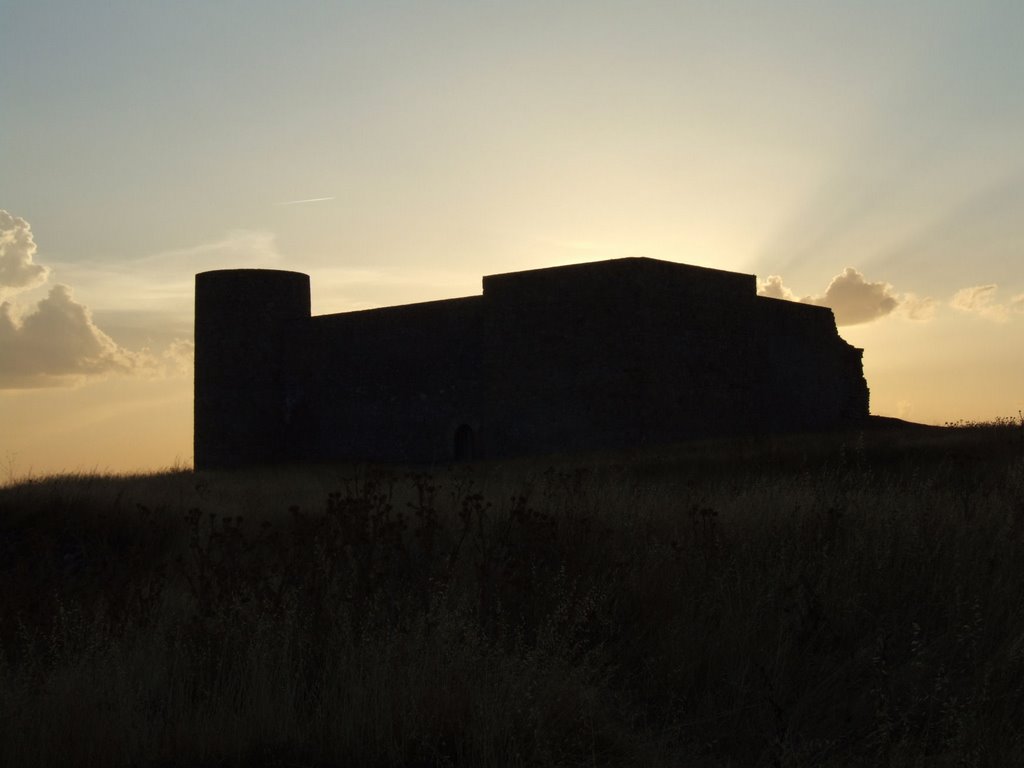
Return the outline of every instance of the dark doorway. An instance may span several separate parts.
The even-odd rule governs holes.
[[[457,461],[471,461],[474,457],[474,434],[472,428],[466,424],[462,424],[456,430],[454,436],[454,459]]]

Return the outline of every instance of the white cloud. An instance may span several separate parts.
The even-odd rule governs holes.
[[[968,287],[957,291],[950,303],[952,307],[964,312],[973,313],[999,320],[1005,319],[1005,309],[994,303],[994,296],[998,285],[992,284]]]
[[[33,262],[37,248],[30,226],[26,220],[11,214],[7,210],[0,209],[0,297],[39,286],[47,280],[49,269]]]
[[[70,262],[53,264],[55,271],[91,304],[102,305],[103,311],[138,311],[143,308],[177,315],[184,318],[191,318],[192,311],[195,274],[206,270],[245,268],[284,268],[273,233],[254,230],[233,230],[218,239],[183,248],[167,250],[126,261],[112,262]]]
[[[996,296],[999,287],[995,284],[986,284],[964,288],[956,292],[950,302],[950,306],[962,312],[973,314],[997,322],[1006,322],[1012,314],[1024,314],[1024,294],[1013,297],[1007,305],[997,301]]]
[[[79,377],[117,372],[130,373],[139,363],[138,356],[121,347],[95,325],[88,308],[74,300],[71,289],[64,285],[55,285],[46,298],[39,301],[33,310],[20,319],[15,316],[12,305],[8,302],[0,303],[0,388],[24,388],[67,384]]]
[[[934,299],[920,297],[912,293],[898,294],[890,284],[882,281],[873,282],[866,280],[863,274],[851,267],[846,267],[843,272],[832,279],[822,295],[799,298],[800,303],[828,307],[833,310],[837,325],[846,326],[866,323],[890,315],[898,310],[901,315],[911,320],[924,321],[933,319],[938,303]],[[758,284],[758,294],[767,297],[797,301],[795,293],[785,286],[780,276],[773,275]]]
[[[332,195],[328,197],[322,197],[301,199],[277,202],[276,205],[281,206],[286,206],[320,202],[331,201],[335,199]]]
[[[89,307],[75,299],[71,288],[63,283],[50,288],[48,295],[21,312],[9,301],[0,302],[0,390],[75,385],[85,378],[115,374],[128,374],[166,378],[186,375],[192,369],[192,342],[174,338],[165,341],[167,346],[156,352],[145,348],[135,351],[122,346],[98,326]],[[0,209],[0,296],[44,285],[50,273],[49,268],[34,263],[36,248],[29,223]],[[246,236],[231,239],[233,249],[220,242],[211,249],[190,250],[176,255],[186,260],[224,256],[226,251],[239,258],[244,247],[251,246],[265,257],[271,245],[265,236]],[[135,302],[146,300],[136,293]]]
[[[161,352],[157,354],[146,350],[142,353],[143,365],[141,369],[151,376],[159,378],[175,378],[188,376],[193,372],[194,360],[194,342],[184,339],[175,339]]]
[[[275,236],[270,232],[255,230],[232,230],[217,240],[180,249],[169,250],[141,258],[129,264],[133,266],[144,265],[148,273],[154,269],[166,274],[178,275],[184,273],[191,279],[194,273],[214,269],[249,268],[267,267],[280,263],[281,257],[277,250]]]
[[[940,304],[937,300],[929,297],[919,297],[915,294],[911,293],[905,293],[901,298],[900,305],[898,310],[902,315],[911,320],[920,321],[927,321],[933,319]]]
[[[757,293],[760,295],[772,298],[796,301],[796,295],[788,288],[784,286],[781,276],[775,275],[771,275],[765,280],[759,283]]]
[[[823,295],[815,297],[804,297],[801,302],[830,307],[835,314],[837,325],[852,325],[864,323],[886,316],[895,310],[900,303],[899,297],[895,294],[891,285],[884,282],[868,282],[862,274],[852,267],[847,267],[842,273],[833,278]]]

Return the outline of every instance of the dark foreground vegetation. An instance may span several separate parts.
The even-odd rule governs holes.
[[[707,444],[642,455],[466,467],[416,473],[357,466],[215,474],[176,471],[152,476],[67,476],[21,481],[0,490],[0,765],[401,766],[1007,766],[1024,761],[1024,428],[1014,421],[944,430],[877,430],[855,435]]]

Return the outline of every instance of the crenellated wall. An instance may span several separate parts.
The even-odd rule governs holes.
[[[830,428],[868,416],[868,394],[859,351],[840,338],[830,309],[758,297],[754,276],[645,259],[617,260],[484,277],[480,296],[310,318],[306,275],[244,269],[197,275],[196,372],[196,467],[348,458],[444,463],[469,450],[483,457],[635,447],[709,436]]]

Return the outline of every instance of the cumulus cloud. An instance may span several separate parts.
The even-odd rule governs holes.
[[[1002,303],[997,300],[998,285],[994,284],[986,284],[964,288],[955,293],[950,303],[953,308],[966,313],[975,314],[981,317],[997,322],[1006,322],[1012,314],[1024,314],[1024,294],[1017,295],[1007,303]]]
[[[88,308],[74,300],[71,289],[63,284],[50,288],[48,296],[37,303],[34,309],[19,319],[8,301],[0,304],[0,387],[10,388],[59,385],[67,382],[69,378],[115,372],[130,372],[138,363],[137,356],[121,347],[95,325]]]
[[[885,316],[893,312],[900,304],[899,298],[888,283],[867,281],[862,274],[852,267],[847,267],[842,273],[833,278],[822,296],[802,298],[802,302],[832,308],[836,318],[837,325],[852,325],[865,323]]]
[[[0,297],[41,285],[47,280],[49,269],[33,262],[37,249],[30,226],[26,220],[11,214],[7,210],[0,209]]]
[[[758,284],[758,294],[767,297],[795,301],[797,297],[791,290],[784,285],[781,276],[776,275],[772,275]]]
[[[127,374],[165,377],[185,375],[192,369],[192,343],[175,339],[161,352],[146,349],[132,351],[120,345],[97,325],[89,308],[75,300],[70,286],[58,284],[51,287],[47,296],[21,312],[9,301],[0,301],[0,389],[28,388],[72,385],[86,378],[114,374]],[[47,267],[34,263],[36,248],[29,222],[0,209],[0,297],[39,286],[47,281],[50,272]]]
[[[938,304],[934,299],[919,297],[912,293],[898,294],[890,284],[882,281],[869,281],[856,269],[847,266],[843,272],[832,279],[823,294],[806,296],[798,299],[802,303],[828,307],[833,310],[837,324],[841,326],[867,323],[898,311],[907,318],[920,321],[932,319]],[[794,292],[785,286],[780,276],[774,274],[758,284],[758,295],[794,301],[798,300]]]

